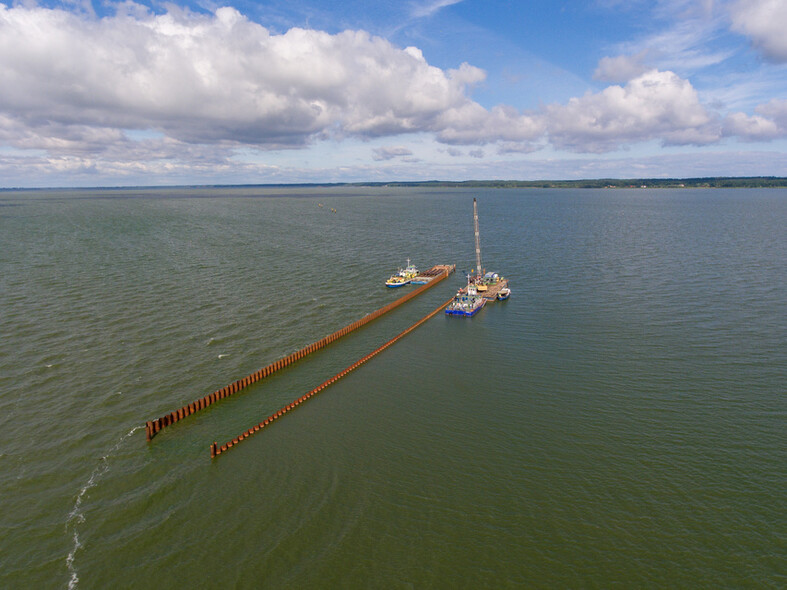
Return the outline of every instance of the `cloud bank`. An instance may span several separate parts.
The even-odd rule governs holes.
[[[700,103],[696,92],[689,82],[680,78],[675,73],[652,70],[632,80],[625,87],[611,86],[599,93],[571,99],[567,105],[550,105],[546,110],[551,140],[554,145],[574,151],[604,152],[616,149],[622,143],[629,143],[658,138],[666,145],[696,144],[701,145],[718,141],[721,136],[721,127],[712,115]]]
[[[0,93],[0,110],[33,130],[46,125],[48,134],[60,126],[71,136],[77,126],[118,129],[155,129],[174,139],[193,143],[231,141],[275,148],[300,146],[319,136],[346,134],[372,138],[428,128],[438,132],[449,130],[437,120],[447,111],[467,107],[466,86],[483,78],[481,71],[464,64],[459,70],[445,72],[426,63],[418,49],[397,49],[388,42],[355,30],[334,35],[312,30],[294,29],[277,36],[227,7],[208,17],[182,12],[140,18],[124,15],[95,21],[57,10],[0,7],[0,75],[5,82]]]
[[[22,152],[36,151],[36,166],[87,171],[102,165],[116,174],[152,168],[165,171],[189,162],[192,167],[230,167],[233,151],[244,147],[262,151],[301,148],[319,141],[352,138],[368,140],[426,133],[448,146],[473,146],[470,157],[484,157],[481,145],[496,144],[498,154],[527,153],[550,146],[575,152],[596,153],[616,150],[627,144],[656,140],[665,145],[707,145],[732,136],[748,141],[766,141],[787,137],[787,101],[773,101],[758,108],[755,114],[735,113],[722,116],[703,104],[689,81],[670,71],[644,68],[641,56],[610,58],[600,61],[597,78],[622,82],[568,101],[523,112],[506,104],[487,108],[471,99],[472,89],[485,81],[486,72],[468,64],[445,70],[430,65],[417,47],[400,48],[367,32],[350,30],[335,34],[297,28],[277,35],[227,6],[205,15],[172,7],[162,15],[128,2],[113,16],[99,19],[55,9],[0,6],[0,145]],[[763,14],[774,16],[774,2],[759,0],[754,10],[738,12],[734,23],[773,59],[787,59],[784,35],[776,35]],[[370,156],[376,161],[405,160],[413,154],[405,147],[375,149]],[[436,1],[423,5],[435,9],[454,2]]]
[[[295,28],[277,36],[228,7],[208,16],[179,11],[158,15],[121,14],[95,21],[59,10],[0,7],[0,76],[6,82],[0,90],[0,111],[5,117],[5,137],[17,147],[51,148],[89,149],[90,137],[100,134],[117,139],[118,129],[156,130],[170,138],[187,143],[239,143],[270,149],[302,147],[317,139],[351,137],[371,138],[427,131],[447,143],[475,143],[526,138],[539,133],[539,125],[510,108],[499,107],[488,111],[468,98],[468,88],[484,80],[485,72],[467,64],[445,71],[428,64],[418,48],[399,49],[387,41],[357,30],[333,34]],[[25,129],[23,138],[11,132],[12,128]]]

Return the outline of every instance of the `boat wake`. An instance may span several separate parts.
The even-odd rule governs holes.
[[[85,485],[81,489],[77,495],[73,509],[69,514],[65,526],[67,535],[71,535],[73,539],[73,546],[66,558],[66,563],[70,576],[68,586],[69,590],[76,589],[79,580],[74,562],[76,553],[82,546],[78,533],[78,526],[86,520],[82,508],[82,503],[87,491],[96,485],[100,479],[109,469],[108,459],[119,450],[126,440],[138,430],[142,429],[142,426],[136,426],[123,436],[119,440],[106,454],[99,459],[98,464],[94,469]]]

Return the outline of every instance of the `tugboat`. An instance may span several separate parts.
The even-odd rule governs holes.
[[[390,288],[394,288],[403,286],[409,284],[411,281],[398,274],[396,274],[391,276],[387,281],[386,279],[385,285]]]
[[[409,257],[407,260],[407,265],[404,269],[400,269],[397,273],[391,276],[385,283],[387,287],[395,288],[403,286],[410,283],[412,279],[419,275],[418,269],[413,265],[411,263]]]
[[[456,295],[451,303],[446,307],[445,312],[448,315],[458,315],[470,317],[476,314],[486,304],[486,299],[479,294],[475,284],[472,282],[468,274],[468,283],[466,289],[460,290]]]

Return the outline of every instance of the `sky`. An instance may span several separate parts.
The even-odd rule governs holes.
[[[49,187],[360,182],[493,179],[676,178],[715,176],[787,176],[787,0],[345,0],[341,2],[317,0],[177,0],[173,2],[0,0],[0,187]]]

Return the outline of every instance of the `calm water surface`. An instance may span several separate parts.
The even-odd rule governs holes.
[[[782,588],[787,586],[787,231],[787,190],[595,190],[248,189],[0,192],[0,588],[218,587],[313,588]],[[409,258],[421,268],[445,262],[466,270],[473,266],[472,199],[478,196],[484,266],[510,278],[513,295],[469,319],[438,316],[270,428],[212,462],[208,452],[211,441],[225,442],[391,338],[449,297],[464,281],[459,273],[384,318],[261,383],[165,430],[148,445],[141,424],[236,380],[401,296],[382,282]]]

